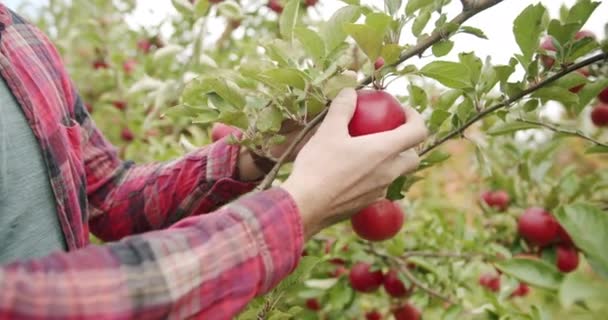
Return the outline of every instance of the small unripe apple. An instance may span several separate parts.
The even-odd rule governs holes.
[[[575,40],[579,40],[585,38],[589,38],[596,39],[596,35],[592,32],[588,30],[581,30],[575,34]]]
[[[400,279],[396,270],[390,270],[384,277],[383,285],[385,290],[390,296],[398,298],[399,297],[404,297],[410,294],[408,290]]]
[[[485,287],[491,291],[496,292],[500,291],[500,277],[497,275],[491,273],[487,273],[480,276],[479,280],[479,284],[484,287]]]
[[[363,209],[351,217],[351,225],[356,234],[362,238],[369,241],[383,241],[392,238],[399,232],[404,222],[404,214],[398,204],[389,200],[383,199]]]
[[[311,310],[315,311],[319,311],[321,308],[321,306],[319,302],[316,298],[310,298],[306,300],[306,307]]]
[[[283,7],[279,0],[269,0],[268,4],[267,5],[271,10],[278,14],[282,13],[283,9]]]
[[[385,62],[384,58],[380,57],[379,57],[375,60],[374,65],[375,70],[379,70],[380,69],[384,66]]]
[[[383,274],[381,270],[371,271],[372,266],[369,263],[359,262],[352,266],[349,275],[349,281],[352,288],[357,291],[367,293],[375,291],[379,288],[383,281]]]
[[[223,138],[232,134],[236,136],[240,131],[239,129],[232,127],[222,123],[215,123],[212,128],[211,134],[211,138],[213,142],[215,142],[222,139]]]
[[[354,137],[369,134],[392,130],[400,126],[406,122],[406,118],[405,113],[399,101],[387,92],[379,90],[359,90],[357,93],[357,105],[353,116],[348,126],[350,135]]]
[[[393,315],[395,318],[395,320],[420,320],[421,316],[420,312],[417,308],[412,305],[408,303],[394,310],[393,311]]]
[[[598,99],[602,102],[606,104],[608,104],[608,87],[604,89],[598,94]]]
[[[123,128],[121,132],[121,136],[122,140],[126,142],[130,142],[133,141],[134,137],[134,135],[130,129],[128,128]]]
[[[578,267],[579,261],[579,257],[577,249],[571,246],[563,245],[558,245],[556,252],[556,265],[558,269],[562,272],[567,273],[573,271]]]
[[[525,211],[518,219],[518,233],[531,244],[541,246],[545,246],[557,239],[558,233],[559,225],[555,218],[548,212],[541,208],[533,207],[525,210]]]
[[[600,103],[600,104],[596,105],[591,113],[591,119],[594,125],[600,127],[608,126],[608,104],[604,104]]]
[[[366,320],[380,320],[382,319],[382,315],[376,310],[374,310],[367,312],[365,315]]]

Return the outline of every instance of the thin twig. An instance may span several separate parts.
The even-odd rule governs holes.
[[[322,112],[317,115],[312,121],[305,126],[303,130],[294,140],[284,153],[278,160],[275,165],[256,189],[257,191],[265,190],[271,187],[273,182],[281,167],[309,132],[313,130],[315,126],[323,120],[329,109],[325,108]],[[389,66],[395,67],[409,59],[422,53],[434,44],[446,38],[442,28],[438,28],[428,37],[416,45],[401,54],[399,60]],[[478,13],[491,7],[499,3],[504,0],[486,0],[478,2],[475,8],[465,7],[462,12],[449,22],[455,24],[460,25]],[[357,90],[369,84],[374,80],[370,75],[359,84]]]
[[[401,258],[407,259],[411,257],[416,257],[439,258],[449,258],[468,259],[472,259],[480,257],[483,258],[486,256],[482,253],[466,253],[444,252],[420,251],[407,251]]]
[[[494,112],[505,107],[507,107],[526,96],[547,85],[552,83],[566,75],[576,70],[602,60],[608,59],[608,53],[601,53],[584,60],[578,63],[572,65],[534,85],[514,96],[500,103],[483,110],[470,119],[461,126],[453,130],[445,136],[430,145],[422,150],[419,155],[422,156],[434,149],[445,142],[461,134],[469,127],[476,122]]]
[[[413,284],[419,289],[426,292],[430,295],[445,301],[451,305],[457,304],[449,297],[429,287],[417,278],[413,274],[407,267],[407,263],[402,262],[397,264],[402,274]]]
[[[588,136],[577,130],[571,130],[560,128],[556,126],[550,124],[532,120],[521,118],[516,120],[523,123],[531,124],[543,127],[557,133],[578,137],[603,147],[608,148],[608,144],[603,143]]]

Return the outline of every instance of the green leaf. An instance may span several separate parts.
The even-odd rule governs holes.
[[[444,152],[440,150],[436,150],[424,158],[422,159],[420,164],[419,169],[423,169],[440,163],[445,161],[451,157],[451,154]]]
[[[445,110],[439,109],[437,109],[432,112],[431,117],[429,121],[429,128],[431,131],[435,131],[439,129],[444,122],[451,116],[451,113]]]
[[[540,104],[539,105],[539,100],[535,99],[531,99],[527,101],[526,101],[523,106],[522,108],[523,108],[525,112],[531,112],[536,110]]]
[[[391,183],[388,188],[386,198],[393,201],[400,200],[404,198],[405,198],[405,196],[402,191],[404,185],[406,181],[406,177],[404,176],[400,176]]]
[[[391,17],[383,13],[377,12],[372,12],[366,16],[365,24],[375,30],[377,37],[383,38],[386,33],[389,29],[390,25],[393,21]]]
[[[305,256],[300,259],[298,266],[295,271],[282,281],[279,284],[273,291],[282,291],[287,290],[291,288],[297,284],[301,283],[307,278],[308,278],[314,269],[321,261],[321,259],[315,257],[309,256]]]
[[[517,131],[538,128],[538,126],[537,125],[521,122],[511,122],[509,123],[505,123],[497,126],[491,129],[487,132],[490,135],[495,136],[509,134]]]
[[[335,98],[340,91],[345,88],[353,88],[357,86],[357,80],[354,78],[343,74],[339,74],[329,79],[325,85],[324,84],[323,90],[326,96],[331,99]]]
[[[592,101],[592,100],[596,98],[599,93],[605,88],[608,87],[608,78],[603,79],[599,79],[591,83],[586,84],[581,90],[578,94],[579,102],[575,109],[577,115]]]
[[[575,33],[580,29],[580,25],[578,23],[562,24],[560,20],[555,19],[550,21],[547,32],[551,36],[558,42],[558,44],[562,46],[567,43],[573,38]]]
[[[405,10],[406,11],[406,15],[410,16],[415,12],[420,9],[430,5],[432,4],[432,1],[426,0],[409,0],[407,3]]]
[[[279,109],[274,107],[267,107],[260,112],[256,122],[256,128],[262,132],[270,132],[268,131],[276,132],[280,129],[283,119],[283,115]]]
[[[568,55],[565,58],[566,61],[574,61],[579,58],[584,56],[594,51],[599,48],[599,44],[594,38],[586,37],[576,41],[573,43]]]
[[[397,44],[387,44],[383,46],[381,51],[381,55],[385,61],[385,64],[389,65],[394,63],[397,62],[400,57],[402,50],[403,50],[401,46]]]
[[[218,12],[220,15],[233,20],[238,20],[242,19],[243,15],[241,9],[241,7],[236,3],[229,1],[225,1],[218,4],[217,5]]]
[[[600,209],[587,203],[574,203],[576,204],[567,205],[558,209],[555,215],[558,220],[571,237],[577,247],[596,262],[601,269],[608,270],[608,240],[608,215]]]
[[[437,57],[441,57],[447,55],[452,49],[454,45],[454,42],[446,39],[438,42],[433,45],[432,48],[433,55]]]
[[[382,47],[383,37],[378,35],[375,29],[367,25],[355,24],[344,24],[344,30],[355,40],[357,44],[363,51],[371,61],[374,61],[380,54]]]
[[[463,26],[460,28],[460,32],[470,34],[483,39],[488,39],[483,30],[473,27],[467,26]]]
[[[189,1],[185,0],[171,0],[172,3],[174,7],[180,14],[184,15],[188,15],[192,13],[193,11],[193,6]]]
[[[436,107],[443,110],[448,110],[454,103],[462,94],[462,91],[458,90],[448,90],[450,91],[443,92],[440,96],[437,104]]]
[[[475,110],[473,104],[473,103],[470,98],[465,98],[462,103],[459,104],[456,110],[456,114],[460,120],[461,122],[465,122],[474,114]]]
[[[297,27],[294,31],[297,38],[302,45],[305,51],[319,64],[325,59],[325,53],[326,55],[325,46],[323,40],[318,33],[310,29],[303,27]]]
[[[475,54],[471,52],[472,53],[460,53],[459,58],[460,62],[469,69],[469,73],[472,84],[476,84],[479,80],[480,76],[483,65],[482,61]]]
[[[543,19],[547,9],[540,3],[535,5],[530,5],[524,9],[516,19],[514,20],[513,31],[517,43],[523,55],[524,60],[527,62],[531,61],[532,56],[538,47],[540,36],[543,30]]]
[[[328,296],[328,301],[332,308],[336,310],[341,310],[354,299],[355,293],[351,286],[347,282],[346,280],[340,280],[336,285],[329,289]]]
[[[450,88],[463,89],[472,87],[470,80],[470,71],[468,67],[461,63],[445,61],[434,61],[424,66],[420,71],[423,75],[434,79],[438,81],[442,84]]]
[[[594,2],[590,0],[578,0],[571,8],[566,19],[566,23],[576,23],[582,26],[585,24],[593,12],[602,2]]]
[[[605,293],[608,292],[608,287],[607,282],[597,281],[597,279],[593,279],[581,272],[574,272],[565,276],[565,278],[559,290],[559,299],[563,308],[569,308],[576,303],[585,303],[590,301],[590,300],[598,302],[605,301]]]
[[[427,10],[422,12],[417,16],[412,25],[412,31],[413,35],[417,37],[420,36],[420,35],[427,24],[431,17],[431,12]]]
[[[408,85],[408,89],[410,96],[409,102],[411,107],[415,107],[419,106],[425,109],[428,104],[428,98],[426,93],[423,88],[417,86],[412,84]]]
[[[208,12],[210,7],[209,4],[208,0],[199,0],[194,4],[194,8],[195,16],[198,18],[205,16]]]
[[[284,8],[284,9],[280,16],[279,21],[280,35],[281,33],[282,38],[289,42],[293,42],[294,36],[294,31],[299,20],[299,17],[298,17],[301,6],[300,5],[300,0],[290,0]]]
[[[577,95],[563,88],[554,85],[554,86],[540,88],[532,94],[532,97],[539,98],[544,102],[550,100],[557,101],[561,103],[566,107],[570,107],[578,105],[579,99]]]
[[[388,12],[390,13],[388,14],[394,15],[400,9],[402,4],[402,0],[385,0],[384,2]]]
[[[347,35],[343,30],[343,25],[347,23],[351,23],[357,20],[360,15],[360,6],[351,5],[338,9],[333,15],[321,28],[320,33],[325,42],[325,46],[328,52],[332,51],[342,43],[346,39]]]
[[[599,145],[595,145],[595,146],[588,148],[585,152],[588,154],[607,153],[608,153],[608,147],[601,146]]]
[[[496,266],[499,270],[522,281],[531,285],[551,290],[555,290],[559,289],[563,276],[555,267],[541,260],[536,260],[524,258],[516,258],[497,263]]]
[[[303,90],[305,89],[306,85],[306,81],[304,77],[305,76],[300,70],[288,68],[280,68],[278,69],[272,69],[264,71],[261,75],[269,79],[269,81],[274,81],[274,82],[283,84]]]

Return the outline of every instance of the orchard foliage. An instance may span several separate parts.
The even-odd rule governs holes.
[[[326,21],[317,14],[325,1],[281,0],[171,1],[179,15],[167,18],[164,27],[130,28],[124,18],[134,11],[134,0],[54,1],[32,19],[54,39],[94,119],[127,159],[139,161],[165,161],[211,141],[211,126],[219,122],[233,127],[218,128],[213,139],[237,129],[245,133],[241,141],[230,140],[266,152],[267,148],[284,140],[280,133],[286,122],[308,127],[321,120],[329,102],[343,87],[377,89],[390,84],[400,103],[412,106],[424,115],[432,136],[418,151],[424,157],[418,172],[393,182],[386,197],[397,202],[407,218],[395,237],[381,242],[368,242],[358,237],[347,222],[328,229],[307,244],[299,268],[267,295],[255,299],[238,319],[419,319],[421,314],[426,319],[601,319],[608,310],[608,165],[608,44],[605,34],[591,34],[583,28],[600,3],[589,0],[579,0],[571,7],[561,7],[559,16],[550,16],[543,4],[529,4],[509,26],[518,46],[510,59],[499,63],[471,52],[452,53],[455,41],[466,41],[467,37],[487,38],[483,30],[467,25],[467,19],[477,14],[500,14],[500,8],[515,0],[408,0],[374,1],[374,7],[349,0]],[[423,54],[436,58],[420,68],[410,61]],[[560,109],[560,117],[545,117],[549,106]],[[459,15],[446,14],[446,6],[463,8]],[[279,170],[278,181],[289,174],[289,164]],[[344,74],[347,69],[358,73],[358,81]]]

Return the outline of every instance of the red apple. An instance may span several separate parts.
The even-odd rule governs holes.
[[[106,61],[102,59],[98,59],[93,62],[92,65],[95,70],[105,69],[109,68],[109,66]]]
[[[346,268],[342,265],[337,265],[333,271],[330,274],[331,277],[338,278],[342,276],[343,275],[348,273],[348,269]]]
[[[494,292],[498,292],[500,289],[500,277],[497,275],[491,273],[487,273],[480,276],[479,280],[479,284],[484,287]]]
[[[540,48],[546,51],[556,51],[556,49],[554,45],[550,36],[546,36],[541,43]],[[550,69],[553,65],[555,61],[553,57],[543,54],[539,57],[541,58],[541,62],[546,69]]]
[[[579,257],[578,252],[575,247],[564,245],[558,245],[556,252],[556,264],[558,268],[561,272],[567,273],[575,270],[578,266],[579,262]]]
[[[608,87],[604,89],[599,93],[598,98],[600,101],[606,104],[608,104]]]
[[[113,104],[115,108],[122,111],[126,109],[127,105],[127,102],[123,100],[116,100],[111,103]]]
[[[608,104],[604,104],[600,103],[596,105],[591,113],[591,119],[594,125],[599,127],[603,127],[608,126]]]
[[[420,320],[421,316],[420,312],[417,308],[412,305],[408,303],[392,311],[395,318],[395,320]]]
[[[570,92],[574,93],[578,93],[585,85],[585,83],[578,85],[569,89]],[[586,78],[588,77],[590,73],[589,73],[588,69],[584,68],[582,69],[578,69],[577,72]]]
[[[211,134],[211,138],[213,142],[215,142],[222,139],[223,138],[232,134],[236,136],[240,131],[239,129],[232,127],[222,123],[215,123],[212,128]]]
[[[93,112],[93,108],[91,104],[87,103],[84,104],[84,105],[86,109],[89,113],[92,113]]]
[[[403,282],[400,279],[396,270],[390,270],[384,277],[383,285],[385,290],[390,296],[395,297],[403,297],[408,295],[409,293]]]
[[[128,58],[130,59],[126,59],[123,63],[123,68],[124,72],[128,75],[132,74],[133,72],[136,68],[137,64],[137,60],[136,60],[132,58]]]
[[[570,246],[574,246],[574,244],[570,236],[566,230],[560,225],[558,227],[558,238],[561,244],[567,245]]]
[[[305,0],[305,6],[309,7],[314,6],[318,3],[318,0]]]
[[[512,292],[511,297],[522,297],[527,296],[530,290],[529,286],[527,284],[520,282],[517,288]]]
[[[548,212],[541,208],[533,207],[525,210],[525,211],[518,219],[518,233],[531,244],[541,246],[545,246],[549,244],[557,238],[558,234],[559,225],[554,217]]]
[[[354,137],[369,134],[392,130],[400,126],[406,122],[406,118],[405,113],[399,101],[387,92],[379,90],[359,90],[357,93],[357,105],[353,116],[349,124],[349,134]]]
[[[499,211],[503,211],[507,209],[509,205],[510,201],[510,196],[506,191],[502,190],[498,190],[496,191],[485,191],[481,196],[483,201],[489,206]]]
[[[349,275],[349,281],[353,289],[360,292],[368,293],[377,290],[383,281],[383,274],[381,270],[371,271],[372,266],[370,264],[362,262],[357,262],[351,269]]]
[[[122,140],[126,142],[130,142],[134,139],[134,135],[130,129],[128,128],[123,128],[121,132],[121,136]]]
[[[375,70],[379,70],[380,69],[384,66],[385,62],[385,61],[382,57],[378,57],[374,63],[374,66]]]
[[[404,222],[404,214],[396,202],[384,199],[377,202],[363,209],[351,217],[351,225],[356,234],[362,238],[371,241],[383,241],[394,237],[400,230]]]
[[[147,54],[150,52],[152,44],[149,39],[140,39],[137,43],[137,48],[145,54]]]
[[[376,310],[374,310],[367,312],[365,315],[365,319],[368,320],[380,320],[382,319],[382,315]]]
[[[581,30],[575,34],[575,40],[579,40],[585,38],[589,38],[596,39],[596,35],[592,32],[587,30]]]
[[[314,298],[311,298],[306,300],[306,307],[311,310],[315,311],[319,311],[321,308],[321,306],[318,300]]]
[[[267,5],[270,9],[278,14],[282,13],[283,9],[283,5],[281,4],[279,0],[269,0],[268,4]]]

